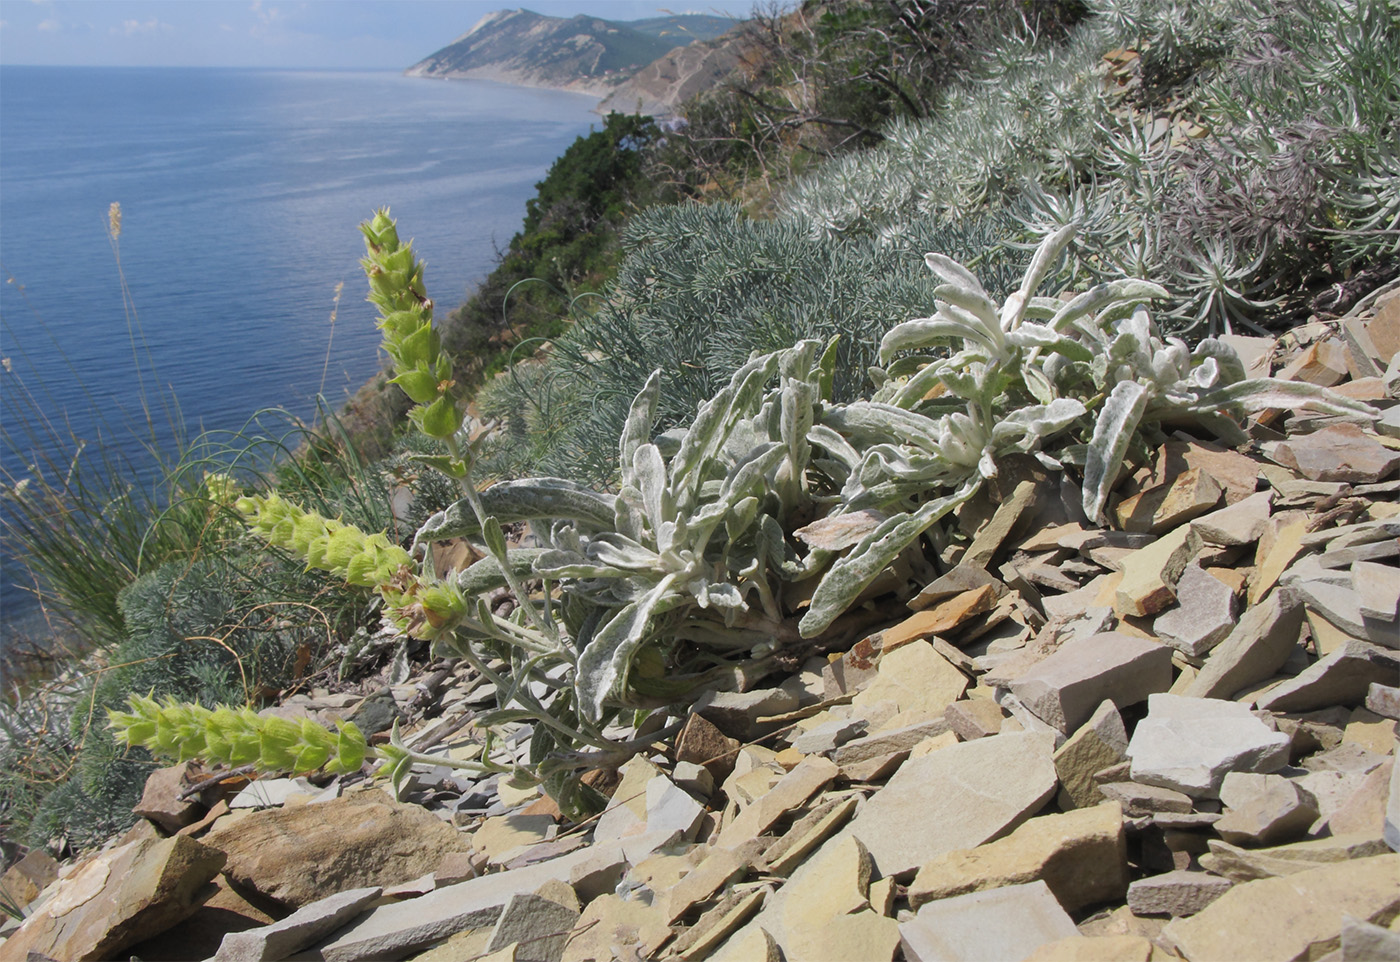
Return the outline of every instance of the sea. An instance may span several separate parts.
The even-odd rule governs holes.
[[[536,184],[566,147],[598,122],[595,97],[484,82],[408,78],[397,73],[188,68],[64,68],[1,66],[0,76],[0,426],[13,443],[0,445],[0,476],[22,482],[31,463],[69,464],[73,457],[121,461],[144,484],[154,469],[148,446],[169,441],[171,415],[186,433],[241,431],[255,411],[271,407],[314,418],[318,395],[337,407],[379,369],[378,335],[359,262],[364,247],[357,225],[386,205],[427,265],[426,282],[441,314],[465,300],[519,228]],[[20,637],[29,645],[46,630],[12,546],[0,541],[0,654]],[[54,426],[45,441],[28,432],[36,418]],[[111,204],[121,205],[120,234],[110,235]]]

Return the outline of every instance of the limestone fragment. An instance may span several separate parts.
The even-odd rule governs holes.
[[[638,901],[631,901],[612,894],[605,894],[591,901],[580,916],[563,949],[561,962],[610,962],[619,957],[654,958],[658,949],[669,939],[672,933],[662,910]]]
[[[1212,873],[1237,881],[1247,881],[1293,874],[1322,866],[1386,853],[1387,847],[1373,831],[1324,837],[1319,839],[1257,849],[1248,849],[1215,839],[1208,840],[1208,853],[1200,855],[1200,864]]]
[[[1126,759],[1127,735],[1121,716],[1112,701],[1104,701],[1089,719],[1054,753],[1053,760],[1060,783],[1059,804],[1064,809],[1090,807],[1105,798],[1093,776],[1097,772]]]
[[[1273,491],[1262,491],[1227,506],[1194,519],[1190,524],[1206,544],[1221,546],[1240,546],[1255,543],[1260,537],[1269,517],[1273,498]]]
[[[1374,684],[1383,684],[1400,677],[1400,656],[1386,649],[1355,639],[1349,639],[1292,679],[1277,686],[1256,701],[1257,708],[1280,712],[1304,712],[1334,706],[1357,707],[1365,700],[1368,689]]]
[[[1031,818],[1005,837],[973,848],[946,853],[924,864],[907,892],[911,908],[916,909],[925,903],[972,892],[1044,880],[1063,909],[1071,912],[1088,905],[1122,898],[1127,889],[1127,863],[1122,811],[1116,802],[1106,802],[1095,807],[1059,815],[1049,815]]]
[[[1314,481],[1336,481],[1352,483],[1375,483],[1392,474],[1400,464],[1400,453],[1386,448],[1359,426],[1349,423],[1337,423],[1310,433],[1292,436],[1287,441],[1279,442],[1267,454],[1273,460]]]
[[[1258,880],[1238,885],[1193,917],[1171,921],[1163,930],[1163,936],[1188,959],[1285,959],[1318,958],[1340,945],[1342,924],[1347,916],[1365,921],[1388,920],[1400,912],[1400,855],[1390,854],[1316,868],[1285,877]]]
[[[1128,907],[1136,915],[1168,915],[1175,918],[1194,915],[1216,900],[1235,884],[1229,879],[1199,871],[1176,870],[1136,881],[1128,887]]]
[[[1247,609],[1228,636],[1211,651],[1199,673],[1183,692],[1186,696],[1198,698],[1228,698],[1247,686],[1273,676],[1297,648],[1303,614],[1301,606],[1290,592],[1279,590],[1271,593],[1260,603]]]
[[[1051,758],[1053,739],[1038,733],[1005,733],[958,744],[906,762],[842,832],[854,836],[865,844],[882,875],[895,875],[912,870],[944,852],[973,847],[1004,832],[1034,813],[1053,793],[1057,783]],[[950,785],[962,786],[959,791],[948,791]],[[1006,778],[1007,772],[1017,772],[1017,778]]]
[[[968,678],[925,641],[915,641],[881,657],[876,679],[854,698],[853,705],[858,709],[885,700],[895,700],[899,711],[922,709],[934,714],[941,714],[947,706],[957,700],[967,688]]]
[[[1123,499],[1115,510],[1120,528],[1125,531],[1161,534],[1212,510],[1223,498],[1223,488],[1207,473],[1195,467],[1175,476],[1165,483]]]
[[[1220,797],[1229,809],[1214,825],[1215,831],[1228,842],[1238,845],[1271,845],[1301,837],[1320,815],[1316,801],[1301,791],[1292,781],[1281,776],[1231,772],[1224,777]]]
[[[1127,636],[1117,632],[1108,632],[1066,643],[1011,684],[1011,691],[1037,716],[1063,733],[1072,731],[1084,723],[1104,700],[1111,700],[1120,707],[1136,704],[1155,692],[1165,692],[1172,683],[1171,649],[1158,643]]]
[[[1183,525],[1160,537],[1150,545],[1137,551],[1124,561],[1122,571],[1123,578],[1116,591],[1113,602],[1114,610],[1121,616],[1140,616],[1154,614],[1164,609],[1176,599],[1175,584],[1190,559],[1199,553],[1201,541],[1189,525]]]
[[[1079,934],[1070,919],[1043,881],[967,894],[925,904],[914,919],[898,926],[907,962],[978,962],[989,959],[1024,959],[1042,945]]]
[[[1193,657],[1201,657],[1230,634],[1235,625],[1237,607],[1235,594],[1231,589],[1195,564],[1190,564],[1183,571],[1177,586],[1179,596],[1187,601],[1159,614],[1153,622],[1152,631],[1163,642]]]
[[[1169,788],[1197,798],[1216,798],[1226,773],[1233,771],[1272,773],[1287,764],[1289,740],[1286,734],[1271,731],[1241,704],[1206,698],[1190,698],[1165,694],[1150,695],[1148,715],[1138,725],[1127,748],[1133,781]]]
[[[715,844],[725,848],[735,848],[762,834],[790,810],[800,805],[834,778],[838,770],[836,764],[821,756],[808,756],[794,769],[782,777],[770,791],[741,812],[735,820],[722,828]]]

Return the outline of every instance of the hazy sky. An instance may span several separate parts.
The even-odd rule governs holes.
[[[0,64],[123,66],[243,66],[320,68],[403,69],[454,40],[487,12],[519,5],[543,14],[566,17],[584,13],[623,21],[672,13],[694,12],[743,17],[753,8],[753,0],[710,0],[690,6],[633,0],[357,0],[0,0]]]

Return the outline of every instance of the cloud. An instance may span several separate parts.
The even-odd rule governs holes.
[[[123,21],[121,25],[112,27],[109,32],[114,35],[131,37],[140,34],[149,34],[159,32],[170,32],[174,29],[172,25],[160,21],[155,17],[147,21],[127,20]]]
[[[46,32],[56,32],[62,30],[62,25],[58,20],[50,18],[42,21],[36,26],[38,30]]]

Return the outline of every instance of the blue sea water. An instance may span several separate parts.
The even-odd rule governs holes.
[[[149,461],[128,426],[142,426],[141,383],[161,419],[157,387],[174,395],[188,430],[238,430],[259,407],[278,406],[309,417],[318,391],[338,405],[378,368],[377,333],[358,262],[364,248],[356,225],[386,204],[427,264],[428,290],[441,307],[456,306],[488,271],[522,221],[524,204],[554,159],[595,121],[592,97],[477,82],[441,82],[383,73],[161,68],[53,68],[0,66],[0,382],[7,433],[21,437],[20,399],[32,396],[69,445],[110,445],[139,467]],[[33,604],[22,590],[24,573],[0,544],[0,643],[33,625]],[[130,291],[144,376],[138,376],[121,286],[123,274]],[[121,203],[120,267],[106,230],[110,203]],[[22,478],[28,453],[0,450],[5,473]],[[334,324],[335,288],[345,283]]]

